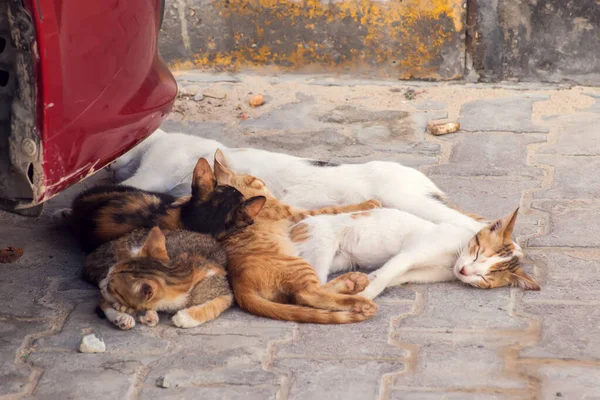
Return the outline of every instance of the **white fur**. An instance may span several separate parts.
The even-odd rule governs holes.
[[[133,328],[135,325],[135,319],[131,315],[121,312],[109,307],[103,309],[105,315],[108,320],[112,323],[117,326],[121,329],[125,330]]]
[[[117,160],[111,167],[115,174],[126,175],[117,168],[121,165],[138,165],[137,172],[121,183],[146,190],[166,192],[181,196],[190,193],[192,171],[198,159],[204,156],[212,165],[217,148],[222,149],[233,172],[250,174],[263,180],[274,195],[285,203],[301,208],[312,209],[328,206],[357,203],[373,198],[379,200],[384,207],[400,209],[435,223],[445,222],[473,229],[479,226],[472,219],[444,205],[432,196],[443,196],[442,192],[432,181],[419,171],[393,162],[374,161],[363,164],[345,164],[335,167],[319,167],[310,164],[310,160],[284,154],[255,149],[228,148],[216,141],[178,133],[167,134],[160,130],[151,136],[153,139],[127,153],[125,161]]]
[[[174,325],[180,328],[190,328],[195,327],[201,324],[201,322],[194,319],[190,316],[188,311],[186,309],[178,311],[172,318]]]
[[[309,228],[308,240],[296,244],[300,256],[314,266],[321,281],[325,284],[329,273],[349,270],[356,266],[372,269],[380,268],[369,274],[370,284],[360,295],[373,299],[387,287],[410,282],[424,283],[457,279],[470,284],[478,283],[493,264],[510,258],[493,257],[486,259],[482,256],[476,263],[468,253],[467,246],[476,233],[487,225],[475,221],[471,229],[445,223],[437,224],[399,210],[382,208],[368,212],[310,217],[300,222]],[[466,276],[459,272],[464,267]]]
[[[189,293],[185,293],[173,299],[162,299],[155,304],[154,308],[158,311],[173,311],[180,310],[186,306],[188,302],[189,298]]]

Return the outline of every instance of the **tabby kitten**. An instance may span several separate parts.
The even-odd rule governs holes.
[[[91,251],[101,244],[117,238],[138,228],[150,229],[155,226],[165,229],[184,229],[212,235],[219,240],[234,231],[252,223],[252,215],[247,212],[257,204],[264,203],[264,199],[259,196],[246,200],[240,192],[231,186],[217,186],[216,180],[208,162],[201,157],[193,170],[192,195],[178,199],[170,195],[142,190],[127,186],[109,185],[94,187],[82,193],[75,198],[70,212],[60,211],[72,226],[86,252]]]
[[[151,230],[139,229],[111,242],[101,245],[87,257],[84,270],[85,279],[100,287],[102,296],[99,306],[109,320],[121,329],[130,329],[136,324],[132,314],[138,313],[140,322],[150,326],[156,325],[159,319],[157,311],[176,312],[171,321],[178,327],[191,328],[214,319],[233,304],[233,296],[226,275],[225,267],[227,260],[225,252],[215,239],[207,235],[184,230],[172,230],[164,234],[156,227]]]
[[[224,166],[226,162],[223,153],[217,150],[214,163],[215,174],[219,183],[234,186],[247,196],[265,196],[266,203],[255,219],[255,223],[228,236],[223,242],[229,258],[228,270],[235,298],[240,307],[256,315],[276,319],[300,322],[321,323],[349,323],[362,321],[374,316],[378,306],[370,300],[354,295],[364,289],[368,283],[366,275],[359,273],[349,273],[341,276],[325,285],[321,284],[312,266],[298,256],[294,246],[288,236],[288,231],[291,225],[310,215],[332,214],[372,209],[380,206],[379,202],[373,200],[356,205],[340,207],[331,207],[310,211],[295,209],[277,200],[269,191],[261,180],[248,175],[238,175]]]

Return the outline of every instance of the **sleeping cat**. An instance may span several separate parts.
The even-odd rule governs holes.
[[[512,238],[512,233],[517,216],[518,210],[492,223],[486,223],[473,219],[476,229],[470,229],[445,223],[436,224],[400,210],[384,208],[370,211],[346,214],[309,217],[290,228],[290,237],[295,244],[300,257],[305,258],[316,270],[321,282],[326,282],[329,273],[350,270],[356,266],[378,269],[369,276],[370,284],[360,295],[372,299],[381,293],[386,287],[411,282],[436,282],[456,279],[479,288],[492,288],[506,286],[515,286],[531,290],[539,290],[539,286],[521,268],[522,249]]]
[[[276,198],[291,206],[307,209],[357,203],[370,199],[378,199],[384,207],[400,209],[435,223],[446,222],[471,229],[477,229],[478,225],[470,218],[444,204],[444,194],[432,181],[419,171],[393,162],[374,161],[363,164],[349,164],[335,165],[325,162],[300,158],[289,155],[254,149],[228,149],[216,141],[178,133],[167,134],[159,130],[150,137],[150,143],[135,148],[110,166],[116,176],[123,177],[128,175],[121,172],[126,165],[136,164],[137,172],[121,183],[142,189],[184,195],[189,192],[189,185],[181,183],[189,180],[184,172],[191,169],[194,161],[201,156],[211,161],[215,151],[220,147],[227,158],[227,167],[234,171],[260,177]]]
[[[235,298],[240,307],[256,315],[276,319],[300,322],[321,323],[350,323],[364,320],[376,315],[377,305],[370,300],[354,295],[362,290],[368,283],[366,275],[359,273],[350,273],[344,275],[322,286],[312,266],[298,255],[288,235],[289,227],[309,215],[330,214],[372,209],[381,205],[377,201],[371,201],[356,205],[332,207],[310,211],[296,209],[277,200],[268,190],[262,181],[249,175],[237,175],[220,163],[222,153],[216,152],[214,168],[218,183],[234,186],[246,196],[266,196],[266,203],[255,219],[255,223],[228,236],[223,242],[229,259],[228,270]]]
[[[138,228],[150,228],[157,226],[163,229],[175,229],[180,228],[208,234],[220,239],[234,231],[252,223],[253,212],[261,209],[255,205],[264,204],[265,198],[257,197],[246,200],[240,192],[231,186],[218,185],[208,162],[204,159],[199,159],[193,171],[193,178],[191,186],[191,196],[179,199],[166,194],[146,191],[128,186],[112,185],[94,187],[82,193],[75,198],[70,211],[59,210],[60,215],[66,215],[85,251],[91,251],[101,244],[119,237]]]
[[[116,240],[102,245],[87,257],[84,270],[85,279],[100,287],[102,295],[100,307],[108,319],[121,329],[131,329],[135,324],[135,320],[131,314],[139,313],[139,319],[141,323],[151,326],[158,324],[158,311],[176,312],[172,319],[175,325],[182,328],[190,328],[214,319],[233,304],[233,296],[226,275],[226,254],[213,237],[185,230],[168,231],[165,236],[157,226],[151,230],[136,230]]]

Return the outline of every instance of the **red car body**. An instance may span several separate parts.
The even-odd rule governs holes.
[[[17,210],[38,205],[102,168],[145,138],[158,128],[172,107],[177,93],[176,81],[158,53],[158,35],[164,11],[164,0],[23,0],[10,0],[11,30],[14,45],[23,53],[28,42],[34,39],[29,48],[34,85],[35,101],[32,128],[19,132],[20,117],[13,116],[10,151],[23,153],[29,162],[25,164],[10,154],[15,165],[27,168],[26,175],[31,187],[31,198],[9,199]],[[32,26],[28,29],[22,21],[28,13]],[[21,83],[16,82],[17,90],[23,91]],[[22,81],[27,79],[19,74],[15,78]],[[28,31],[32,38],[26,37]]]

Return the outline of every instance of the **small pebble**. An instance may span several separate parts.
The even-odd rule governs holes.
[[[165,388],[169,388],[169,383],[165,376],[161,376],[156,380],[156,384],[158,387]]]
[[[102,353],[106,351],[106,346],[103,340],[95,336],[95,334],[90,334],[83,337],[79,347],[79,351],[83,353]]]
[[[556,397],[563,397],[563,394],[561,392],[557,392],[556,395]]]
[[[265,100],[263,95],[261,94],[257,94],[259,95],[252,96],[249,101],[249,105],[252,107],[258,107],[264,104]]]
[[[197,94],[193,96],[195,97],[193,97],[194,101],[202,101],[204,99],[204,95],[200,93]]]

